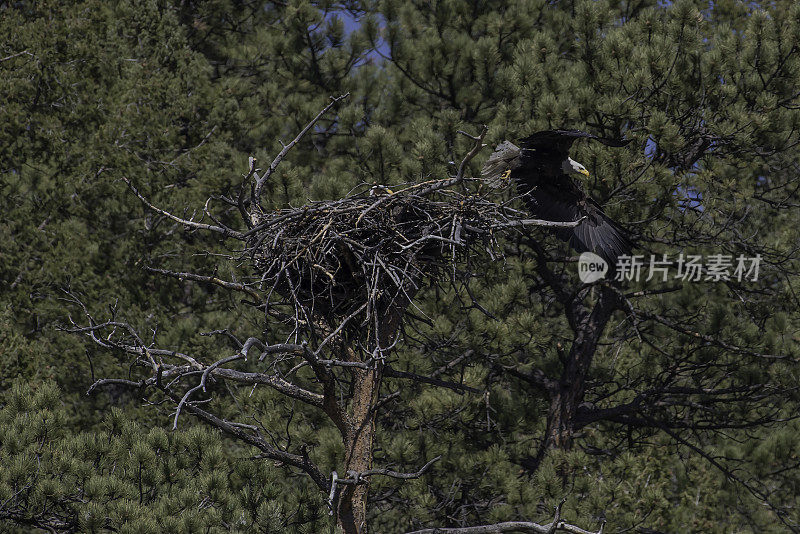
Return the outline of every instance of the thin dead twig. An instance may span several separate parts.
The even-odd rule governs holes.
[[[258,204],[261,195],[263,187],[286,155],[308,132],[316,123],[317,121],[339,102],[350,96],[349,92],[337,97],[332,97],[331,102],[316,115],[294,139],[279,152],[262,176],[257,178],[254,188],[252,201],[253,205]]]

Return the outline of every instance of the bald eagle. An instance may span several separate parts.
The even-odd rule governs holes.
[[[588,177],[589,173],[584,166],[569,157],[569,150],[574,141],[581,138],[592,139],[613,147],[623,146],[631,142],[608,139],[577,130],[548,130],[535,133],[519,141],[519,146],[507,141],[500,144],[485,164],[481,175],[492,185],[504,179],[513,178],[519,193],[534,216],[541,219],[563,222],[575,221],[585,217],[576,227],[553,229],[556,235],[580,253],[588,251],[596,253],[607,261],[612,269],[620,255],[630,255],[633,244],[626,231],[617,223],[605,214],[597,203],[585,193],[582,187],[572,176],[580,174]]]

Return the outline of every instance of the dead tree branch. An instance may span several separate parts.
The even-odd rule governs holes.
[[[204,223],[200,223],[192,220],[181,218],[153,205],[150,201],[141,194],[128,178],[124,177],[122,179],[146,207],[155,212],[176,222],[193,229],[209,231],[222,234],[227,237],[240,239],[244,236],[240,232],[226,227]]]
[[[403,480],[415,479],[423,475],[433,464],[441,459],[441,456],[437,456],[428,462],[416,472],[408,473],[402,473],[387,469],[373,469],[362,472],[350,471],[347,473],[351,478],[343,479],[336,477],[335,484],[349,485],[362,484],[367,477],[377,475],[381,475]]]
[[[518,521],[512,521],[493,524],[467,527],[442,527],[428,528],[406,533],[407,534],[497,534],[514,532],[518,533],[551,534],[558,532],[567,532],[573,534],[603,534],[605,522],[603,522],[597,531],[589,531],[561,520],[561,509],[565,501],[562,500],[556,507],[554,519],[550,523],[543,525],[534,522]]]
[[[252,204],[258,204],[262,191],[264,185],[274,172],[288,152],[300,141],[317,122],[323,116],[340,101],[348,97],[350,93],[346,93],[338,97],[332,97],[330,103],[316,115],[294,139],[281,150],[261,177],[257,177],[254,171],[250,173],[256,178],[253,195]]]

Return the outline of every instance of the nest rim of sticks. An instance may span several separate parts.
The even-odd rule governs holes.
[[[425,281],[463,280],[470,270],[459,270],[457,266],[475,254],[485,253],[492,262],[504,256],[497,242],[497,231],[522,229],[527,226],[569,226],[577,223],[557,223],[527,218],[528,214],[512,207],[514,195],[502,195],[511,184],[507,182],[501,188],[489,187],[480,179],[455,177],[397,186],[394,190],[381,186],[360,185],[342,199],[311,202],[301,207],[280,209],[256,216],[253,228],[247,232],[245,252],[250,258],[259,280],[259,289],[267,294],[267,307],[276,293],[295,308],[295,316],[306,321],[325,319],[340,325],[342,318],[365,313],[374,320],[392,306],[408,304]]]

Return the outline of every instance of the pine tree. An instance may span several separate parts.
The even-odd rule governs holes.
[[[632,231],[644,261],[681,255],[762,256],[759,280],[632,282],[586,288],[578,281],[568,248],[544,230],[522,231],[504,241],[504,261],[476,255],[460,268],[475,274],[468,287],[423,287],[406,317],[404,339],[392,355],[391,368],[464,386],[456,389],[385,376],[370,460],[377,466],[411,472],[440,455],[416,480],[374,477],[364,498],[372,532],[404,532],[427,527],[467,527],[515,520],[547,522],[563,498],[562,518],[588,529],[605,520],[607,530],[720,532],[797,530],[797,238],[798,48],[800,13],[794,3],[566,1],[377,3],[91,2],[22,2],[0,6],[1,125],[0,376],[0,505],[4,531],[50,528],[59,531],[320,531],[332,527],[327,495],[301,469],[258,457],[247,443],[181,416],[178,432],[168,432],[177,402],[152,391],[116,385],[88,397],[83,394],[97,377],[146,377],[130,357],[57,330],[84,317],[78,298],[94,317],[112,310],[158,346],[195,355],[208,365],[238,349],[229,336],[286,334],[233,295],[211,284],[163,278],[143,266],[231,278],[243,267],[216,257],[229,251],[223,242],[153,214],[122,183],[124,177],[155,204],[187,218],[206,203],[223,224],[237,225],[240,214],[223,200],[235,197],[250,155],[263,168],[334,95],[351,94],[288,153],[261,196],[266,209],[341,197],[359,183],[390,185],[452,176],[473,141],[456,133],[488,126],[487,145],[547,128],[573,127],[632,142],[624,150],[578,142],[572,155],[592,172],[586,187],[610,215]],[[210,387],[208,412],[274,432],[280,448],[312,458],[325,477],[344,464],[343,442],[330,418],[268,389],[220,381]],[[468,168],[476,176],[489,147]],[[359,28],[348,34],[345,21],[356,17]]]
[[[766,175],[789,204],[794,176],[785,166],[796,157],[794,70],[796,18],[785,5],[768,14],[755,9],[746,28],[730,12],[735,5],[704,13],[688,2],[665,9],[587,3],[488,6],[482,13],[449,5],[421,6],[392,5],[385,9],[396,75],[405,78],[397,101],[429,100],[441,108],[440,135],[453,130],[451,116],[488,123],[495,141],[553,127],[580,127],[614,138],[634,138],[630,151],[613,151],[601,146],[578,146],[575,158],[588,165],[595,179],[587,186],[611,214],[634,230],[642,254],[700,253],[773,257],[782,266],[757,284],[667,284],[623,289],[580,292],[573,272],[550,262],[550,250],[526,237],[519,243],[520,260],[487,277],[487,286],[478,299],[501,322],[454,312],[455,296],[425,310],[429,316],[448,314],[451,320],[435,322],[430,349],[455,361],[472,349],[473,374],[494,385],[488,404],[478,399],[429,414],[437,422],[447,413],[458,414],[453,430],[464,433],[464,410],[472,408],[472,430],[452,442],[474,446],[478,465],[503,466],[482,456],[499,442],[509,443],[508,471],[501,476],[447,466],[447,457],[428,482],[436,485],[444,510],[421,498],[427,509],[442,509],[439,523],[461,526],[512,517],[532,517],[538,502],[556,503],[567,491],[581,496],[566,509],[583,517],[607,517],[610,529],[646,523],[660,530],[726,531],[744,524],[770,525],[774,520],[754,503],[760,500],[791,527],[790,503],[767,488],[794,484],[765,477],[764,464],[749,463],[750,453],[730,445],[753,429],[792,415],[783,411],[795,396],[783,362],[797,357],[788,317],[796,314],[790,277],[798,265],[782,222],[797,217],[787,205],[763,195]],[[694,487],[691,476],[676,486],[668,474],[688,453],[704,480],[728,479],[732,494],[756,497],[740,516],[730,517],[730,505],[713,499],[703,508],[701,496],[716,490]],[[502,507],[495,506],[498,485],[517,479],[509,495],[529,495]],[[683,492],[697,490],[690,518],[670,509]],[[480,109],[452,91],[467,86],[482,96]],[[669,450],[659,475],[634,476]],[[459,447],[451,457],[458,467],[469,454]],[[619,503],[617,483],[636,499]],[[772,323],[777,315],[781,326],[777,345]],[[465,331],[462,343],[453,344],[453,331]],[[470,488],[468,500],[453,488]],[[502,33],[512,27],[527,27],[525,32]],[[781,303],[777,310],[763,304],[774,299]],[[520,479],[517,468],[533,477]]]
[[[300,524],[302,532],[319,532],[327,520],[320,502],[312,496],[290,491],[277,472],[260,462],[226,456],[220,436],[200,428],[170,433],[161,428],[145,429],[128,418],[117,408],[111,409],[95,432],[76,433],[67,431],[65,424],[69,419],[58,388],[48,381],[35,389],[18,383],[11,387],[0,415],[3,448],[0,453],[4,468],[0,474],[0,490],[4,505],[0,514],[5,530],[13,524],[45,531],[124,532],[285,532],[293,525]]]

